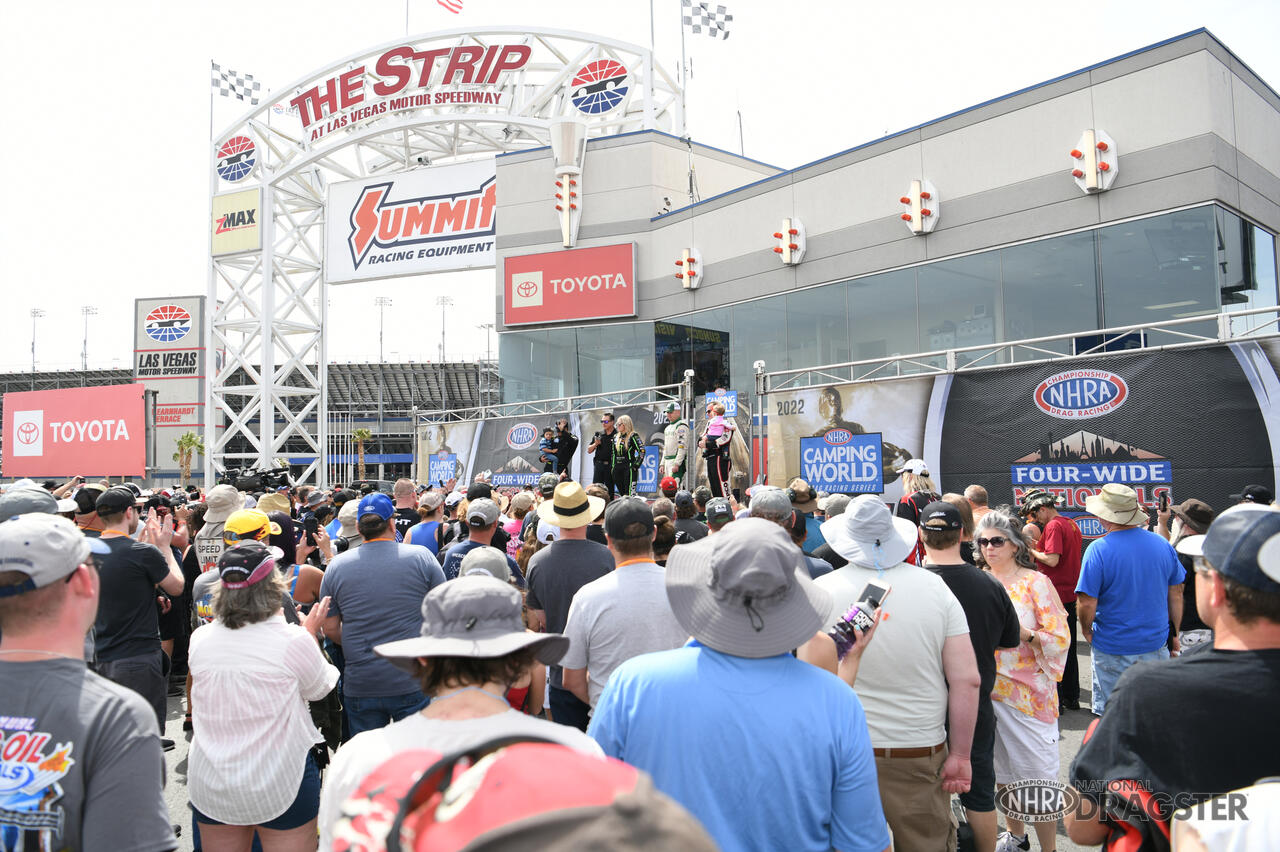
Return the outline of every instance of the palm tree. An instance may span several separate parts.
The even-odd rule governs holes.
[[[361,427],[353,430],[351,436],[356,445],[358,458],[358,478],[362,480],[366,478],[365,459],[365,445],[372,439],[372,433],[370,429]]]
[[[187,431],[176,439],[177,452],[173,453],[173,460],[179,464],[181,483],[185,486],[190,478],[192,462],[195,454],[205,455],[205,448],[202,437],[191,431]]]

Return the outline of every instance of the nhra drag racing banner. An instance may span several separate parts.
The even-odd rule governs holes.
[[[1183,349],[1147,351],[911,379],[834,386],[769,395],[769,480],[777,485],[799,475],[821,491],[882,494],[890,501],[900,498],[899,472],[907,458],[923,457],[941,491],[960,492],[971,483],[985,486],[992,506],[1019,502],[1028,490],[1042,487],[1061,499],[1063,513],[1073,517],[1088,539],[1102,535],[1101,525],[1084,513],[1085,500],[1110,482],[1129,484],[1152,514],[1164,494],[1173,504],[1194,496],[1220,511],[1230,505],[1229,496],[1252,482],[1274,487],[1280,448],[1280,339]]]
[[[145,476],[144,387],[141,383],[59,390],[6,393],[3,398],[3,475],[7,477],[69,477],[78,475]]]
[[[496,215],[496,162],[489,160],[413,170],[409,172],[336,184],[331,187],[326,209],[325,242],[325,272],[328,283],[340,283],[480,267],[495,266],[494,242]]]

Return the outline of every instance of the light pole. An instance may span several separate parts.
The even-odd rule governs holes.
[[[98,315],[98,309],[93,306],[82,306],[81,311],[84,318],[84,335],[82,353],[82,371],[87,372],[87,337],[89,316]]]
[[[486,361],[491,360],[491,341],[490,334],[494,328],[494,324],[490,322],[477,325],[476,327],[486,331]]]
[[[375,304],[379,309],[380,320],[379,333],[379,362],[383,362],[383,327],[384,311],[386,307],[392,306],[392,298],[384,296],[379,296],[375,298]]]
[[[38,318],[45,316],[46,312],[43,309],[35,308],[30,309],[30,315],[32,319],[32,340],[31,344],[32,362],[32,388],[34,391],[34,385],[36,369],[36,322]]]
[[[436,305],[442,308],[442,330],[440,346],[440,362],[445,363],[445,337],[446,315],[445,308],[454,305],[452,297],[443,295],[436,298]]]

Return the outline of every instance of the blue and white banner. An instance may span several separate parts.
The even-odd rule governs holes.
[[[878,433],[853,434],[850,430],[834,429],[819,437],[801,438],[801,477],[814,489],[832,493],[855,494],[869,493],[878,494],[884,492],[882,435]]]

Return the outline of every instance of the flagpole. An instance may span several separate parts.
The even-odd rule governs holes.
[[[688,121],[687,117],[688,109],[687,80],[687,65],[685,49],[685,29],[683,21],[683,12],[681,11],[680,29],[681,39],[681,92],[683,134],[689,138]]]
[[[212,81],[212,76],[215,63],[210,59],[211,87],[209,101],[209,138],[212,143],[213,140],[213,106]]]

